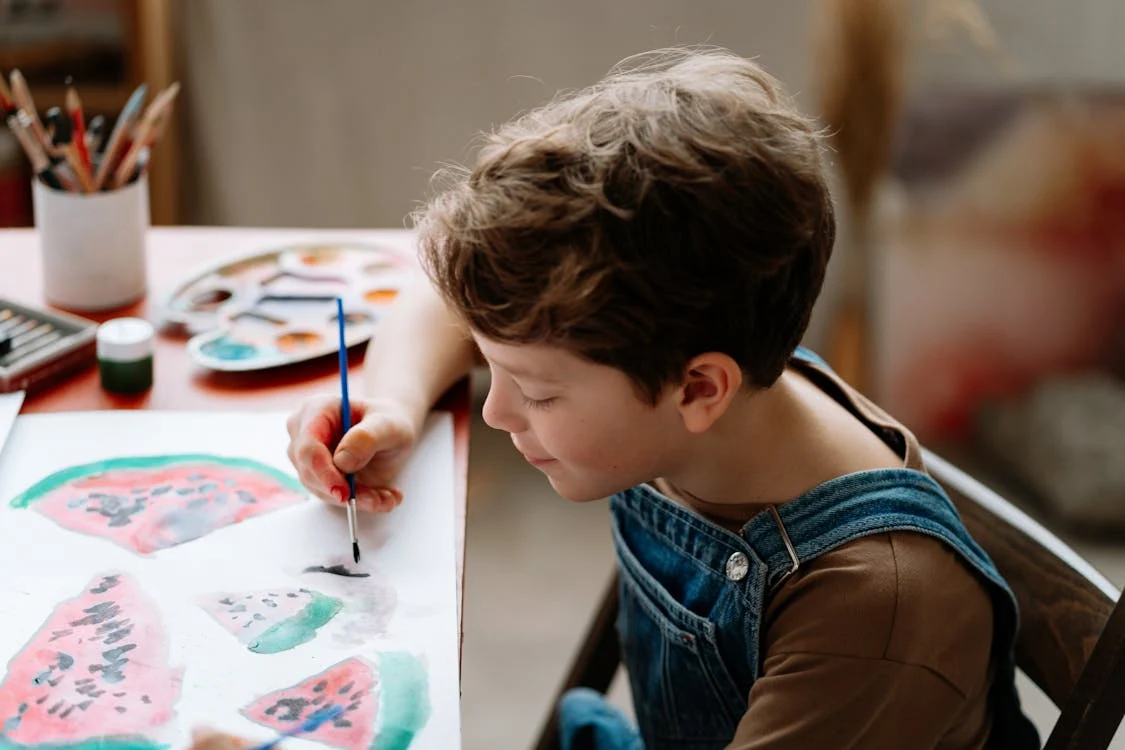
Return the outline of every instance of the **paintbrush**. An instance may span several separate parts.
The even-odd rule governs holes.
[[[147,91],[146,84],[140,84],[132,93],[122,110],[106,142],[94,181],[95,190],[101,190],[114,165],[119,150],[137,120],[140,116]]]
[[[339,340],[339,365],[342,397],[341,414],[343,425],[343,435],[347,434],[351,427],[351,413],[349,400],[347,375],[348,369],[347,349],[345,339],[345,319],[342,298],[336,297]],[[354,561],[358,564],[360,557],[360,553],[357,535],[356,498],[355,479],[354,474],[346,474],[349,491],[347,514]]]
[[[133,141],[114,171],[113,184],[117,187],[123,186],[133,174],[141,149],[152,146],[166,126],[166,119],[170,116],[172,106],[180,88],[179,82],[175,82],[155,97],[138,122],[132,137]]]
[[[29,126],[31,131],[45,148],[50,148],[50,143],[45,130],[40,120],[29,88],[21,72],[17,69],[10,72],[10,92],[15,106],[25,111],[29,119]]]
[[[314,731],[327,722],[334,719],[344,712],[342,706],[329,706],[315,711],[301,724],[282,733],[269,742],[256,746],[250,750],[273,750],[282,740]]]

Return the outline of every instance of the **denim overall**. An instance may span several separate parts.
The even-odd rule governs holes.
[[[944,490],[925,473],[904,468],[872,470],[838,477],[785,504],[756,515],[737,534],[712,523],[646,485],[631,488],[611,498],[612,530],[619,565],[620,606],[617,624],[623,660],[629,675],[638,727],[632,725],[599,695],[581,689],[567,693],[559,708],[563,750],[713,749],[726,747],[747,707],[747,697],[761,666],[760,641],[763,617],[771,591],[804,563],[853,539],[886,532],[913,531],[930,535],[947,543],[982,577],[994,600],[994,653],[1001,654],[991,692],[993,719],[989,748],[1039,748],[1038,733],[1021,711],[1014,681],[1014,642],[1018,621],[1016,600],[984,551],[970,537]]]

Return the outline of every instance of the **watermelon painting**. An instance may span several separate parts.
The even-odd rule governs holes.
[[[60,605],[21,652],[13,658],[0,685],[0,748],[34,748],[41,750],[151,750],[162,746],[145,738],[170,720],[180,691],[181,673],[168,666],[169,645],[154,604],[127,575],[117,574],[96,577],[79,596]]]
[[[15,508],[32,508],[66,529],[103,538],[143,555],[197,539],[227,525],[305,501],[308,493],[295,478],[264,464],[246,459],[197,454],[115,458],[65,469],[48,476],[20,494],[10,503]]]
[[[310,641],[316,636],[317,630],[329,622],[344,607],[341,600],[325,596],[317,592],[303,589],[216,594],[201,602],[202,608],[231,633],[253,653],[272,654],[291,649]]]
[[[296,685],[265,696],[244,709],[241,713],[248,719],[282,732],[297,726],[318,709],[339,706],[344,712],[301,738],[318,742],[342,750],[406,750],[429,719],[430,711],[427,668],[418,658],[408,652],[385,652],[377,655],[377,664],[361,658],[350,658],[336,664]]]

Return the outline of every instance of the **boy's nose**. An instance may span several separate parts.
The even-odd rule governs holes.
[[[495,429],[504,431],[514,434],[523,431],[524,427],[520,425],[520,419],[518,415],[510,406],[510,399],[505,397],[496,386],[492,385],[489,390],[482,409],[482,416],[486,424]]]

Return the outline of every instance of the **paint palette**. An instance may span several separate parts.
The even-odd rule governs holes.
[[[93,363],[96,358],[96,337],[97,325],[92,321],[74,315],[37,309],[0,299],[0,392],[23,390],[31,392],[39,389]]]
[[[393,250],[365,244],[309,244],[256,253],[202,271],[172,292],[164,305],[163,321],[182,327],[193,335],[187,345],[192,358],[202,366],[222,371],[249,371],[278,367],[338,352],[336,297],[343,299],[346,345],[350,347],[370,339],[380,316],[397,295],[410,273],[412,260]]]

